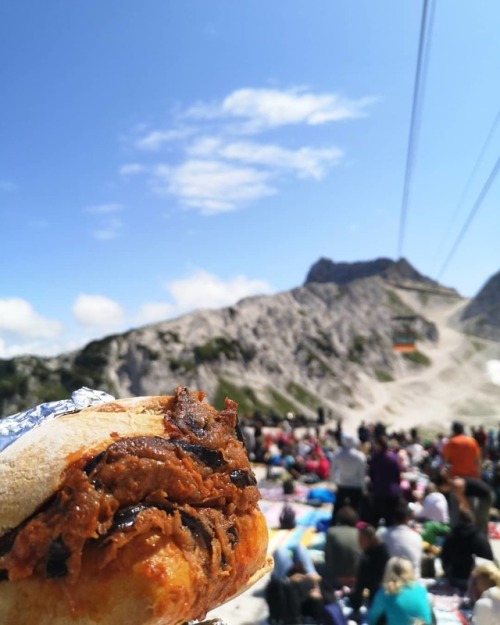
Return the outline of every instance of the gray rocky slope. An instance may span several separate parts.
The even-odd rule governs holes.
[[[0,413],[6,415],[42,402],[68,397],[71,391],[82,386],[102,389],[120,397],[170,393],[178,385],[201,389],[217,407],[222,407],[226,395],[239,402],[241,412],[252,412],[257,409],[282,415],[288,411],[313,416],[321,405],[328,415],[345,417],[352,422],[365,417],[393,421],[400,415],[411,414],[413,423],[422,420],[417,407],[426,405],[427,417],[442,416],[445,407],[449,418],[467,413],[497,417],[490,398],[498,391],[479,376],[470,394],[466,385],[494,354],[498,344],[468,338],[458,329],[449,327],[448,318],[457,318],[467,303],[456,293],[422,277],[404,261],[389,265],[382,259],[380,272],[364,264],[361,279],[356,279],[356,272],[339,284],[331,281],[313,281],[310,272],[304,286],[274,295],[246,298],[233,306],[217,310],[200,310],[175,319],[151,325],[90,343],[78,351],[52,358],[21,357],[0,361]],[[412,316],[417,336],[417,352],[405,356],[393,350],[394,319],[398,316]]]
[[[500,340],[500,272],[498,272],[487,281],[476,296],[467,306],[463,311],[461,315],[462,326],[467,332],[487,339]]]

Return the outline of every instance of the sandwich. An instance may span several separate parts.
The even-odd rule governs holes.
[[[158,396],[112,401],[53,419],[23,435],[0,453],[0,621],[1,625],[173,625],[205,617],[206,613],[243,591],[269,570],[267,526],[258,506],[259,494],[237,423],[237,404],[226,398],[226,408],[219,412],[204,401],[204,394],[178,387],[173,396]]]

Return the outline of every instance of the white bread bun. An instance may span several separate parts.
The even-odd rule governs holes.
[[[98,452],[109,446],[114,440],[112,434],[122,437],[139,435],[164,436],[163,410],[173,402],[173,396],[124,399],[85,409],[77,413],[63,415],[36,428],[22,436],[0,453],[0,536],[20,523],[29,516],[49,497],[59,488],[64,470],[72,459],[89,451]]]
[[[203,394],[177,388],[176,395],[120,400],[56,418],[23,435],[0,454],[0,573],[9,573],[0,584],[0,625],[175,625],[203,617],[207,612],[242,592],[271,568],[267,555],[268,531],[264,517],[257,506],[258,492],[244,450],[235,433],[236,407],[231,401],[222,413],[202,402]],[[66,531],[75,531],[73,522],[68,523],[64,506],[73,492],[79,505],[90,492],[101,493],[108,516],[107,526],[86,533],[76,568],[50,576],[45,547],[66,540]],[[38,564],[23,569],[26,549],[36,554]],[[150,465],[156,473],[154,489],[144,494],[143,485],[148,484]],[[134,508],[131,520],[116,522],[120,513]],[[88,518],[72,507],[73,521]],[[138,501],[123,501],[123,496],[138,494]],[[105,457],[90,470],[87,464]],[[193,494],[193,483],[201,488]],[[144,449],[153,455],[140,456]],[[105,524],[99,512],[98,524]],[[36,536],[33,550],[30,536]]]

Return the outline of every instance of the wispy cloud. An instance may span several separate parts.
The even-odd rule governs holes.
[[[135,147],[141,150],[154,152],[159,150],[166,145],[177,141],[185,139],[194,134],[195,130],[192,128],[173,128],[175,129],[159,130],[152,130],[143,135],[135,140]]]
[[[277,145],[254,142],[225,142],[219,138],[202,138],[191,145],[188,151],[190,155],[200,157],[220,158],[231,161],[238,161],[253,165],[261,166],[275,170],[281,169],[293,171],[301,177],[311,177],[317,179],[321,179],[329,166],[337,164],[342,156],[342,152],[339,148],[317,149],[309,147],[303,147],[297,150],[286,149]]]
[[[316,126],[366,116],[376,98],[366,97],[354,99],[335,93],[317,93],[307,88],[273,89],[257,89],[248,88],[235,90],[219,101],[199,103],[172,117],[170,127],[154,129],[139,128],[133,131],[132,146],[143,152],[158,152],[169,146],[169,158],[163,155],[162,163],[136,162],[123,165],[119,172],[124,178],[148,171],[154,193],[176,197],[181,205],[196,209],[205,215],[234,211],[254,201],[278,193],[280,186],[287,177],[320,180],[343,159],[343,150],[333,145],[314,145],[290,146],[258,139],[257,135],[288,125]]]
[[[270,173],[249,167],[240,166],[213,160],[188,160],[179,166],[173,167],[163,165],[157,166],[154,173],[155,179],[155,189],[159,192],[176,196],[186,206],[199,209],[203,215],[208,215],[232,211],[250,201],[274,194],[276,190],[268,184]]]
[[[165,288],[169,297],[170,302],[146,302],[140,309],[136,318],[136,323],[151,323],[164,320],[200,308],[208,309],[219,308],[231,305],[246,297],[273,293],[273,289],[269,283],[263,280],[249,278],[243,275],[239,275],[225,280],[203,269],[198,269],[189,276],[166,283]]]
[[[298,124],[317,125],[365,116],[368,108],[376,99],[372,97],[365,97],[357,99],[351,99],[338,94],[320,94],[298,88],[286,90],[268,89],[254,89],[248,88],[234,91],[220,102],[210,103],[200,103],[192,107],[186,112],[186,116],[197,119],[235,118],[244,121],[244,132],[258,132],[268,129],[290,124]]]

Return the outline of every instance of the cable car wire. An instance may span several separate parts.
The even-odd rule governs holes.
[[[398,243],[398,258],[402,257],[409,199],[415,161],[415,157],[420,124],[424,89],[427,72],[430,47],[434,19],[435,3],[431,0],[424,0],[422,10],[416,70],[415,75],[411,117],[406,159],[400,219],[400,223]]]
[[[496,162],[477,198],[465,222],[440,271],[437,277],[438,282],[440,279],[459,246],[471,224],[497,175],[500,170],[500,158],[499,156]]]
[[[450,220],[447,231],[439,247],[442,248],[446,242],[451,231],[456,222],[458,216],[465,200],[468,194],[473,181],[475,179],[479,166],[481,163],[488,148],[492,138],[500,121],[500,108],[499,108],[476,160],[470,175],[464,187],[455,210]]]

